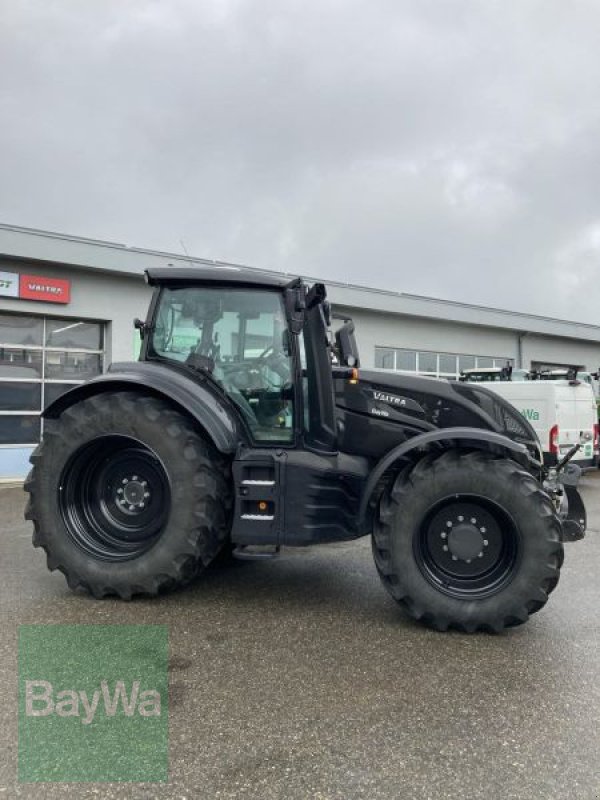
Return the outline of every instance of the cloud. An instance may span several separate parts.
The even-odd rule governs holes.
[[[594,2],[505,2],[354,0],[234,0],[150,2],[139,0],[37,1],[0,5],[0,220],[178,251],[181,239],[192,254],[408,291],[596,322],[595,292],[600,264],[586,237],[600,217],[600,106],[598,102],[600,10]]]

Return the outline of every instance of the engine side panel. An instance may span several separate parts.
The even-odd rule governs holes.
[[[500,434],[520,443],[526,444],[532,453],[539,452],[539,444],[535,432],[519,412],[501,398],[484,388],[444,380],[411,375],[366,371],[361,371],[358,384],[340,379],[335,382],[340,450],[379,459],[392,448],[417,435],[432,431],[453,428],[475,428]]]
[[[231,540],[237,544],[304,545],[353,539],[362,534],[358,524],[359,509],[369,471],[369,464],[366,459],[341,454],[325,455],[299,450],[281,450],[269,451],[243,448],[232,464],[236,497]]]

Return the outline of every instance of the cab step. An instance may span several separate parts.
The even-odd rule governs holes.
[[[242,560],[265,560],[272,559],[278,556],[280,550],[279,546],[273,545],[246,545],[242,544],[236,546],[232,553],[233,557]]]

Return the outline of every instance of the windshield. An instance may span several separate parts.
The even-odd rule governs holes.
[[[291,356],[286,322],[281,295],[277,292],[242,289],[197,288],[162,289],[150,346],[150,354],[186,365],[191,368],[210,374],[237,405],[257,440],[290,441],[293,433],[293,401]]]

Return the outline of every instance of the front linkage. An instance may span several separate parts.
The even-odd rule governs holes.
[[[570,449],[562,459],[553,467],[547,468],[543,481],[543,487],[551,498],[562,524],[562,538],[564,542],[576,541],[584,538],[587,525],[587,517],[585,507],[577,487],[582,472],[579,466],[570,462],[581,447],[579,443]]]

